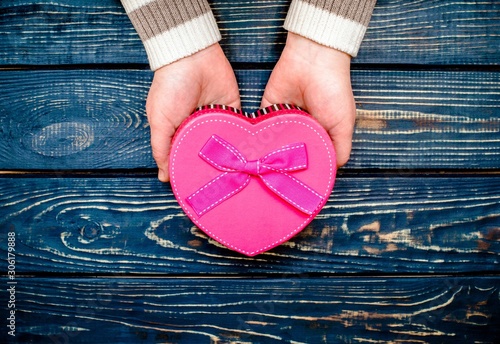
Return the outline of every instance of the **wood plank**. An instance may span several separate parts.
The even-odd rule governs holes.
[[[0,43],[0,65],[43,65],[121,63],[147,63],[145,52],[139,39],[118,0],[40,0],[36,1],[14,0],[0,3],[0,24],[2,36]],[[500,15],[500,4],[494,0],[475,2],[463,0],[434,0],[415,2],[400,0],[379,0],[359,55],[353,63],[452,64],[469,64],[498,65],[500,61],[499,47],[500,40],[498,19]],[[282,26],[290,0],[267,1],[220,0],[211,2],[223,36],[222,44],[230,60],[234,62],[273,62],[277,60],[283,47],[286,34]]]
[[[0,127],[6,138],[0,142],[1,169],[89,169],[154,167],[149,141],[149,128],[144,108],[152,74],[148,71],[129,71],[56,70],[52,71],[0,71]]]
[[[499,164],[497,145],[500,139],[499,115],[500,105],[500,73],[424,71],[358,71],[352,72],[353,88],[358,109],[352,156],[348,168],[394,168],[399,166],[409,168],[496,168]]]
[[[26,70],[0,72],[0,131],[4,139],[0,141],[0,169],[28,170],[39,169],[68,170],[156,168],[150,152],[148,125],[144,108],[152,74],[145,70]],[[351,159],[346,169],[380,168],[401,169],[450,168],[454,169],[471,168],[493,169],[500,168],[500,73],[490,72],[355,70],[352,73],[353,87],[358,107],[358,118]],[[243,107],[251,112],[258,107],[270,70],[238,70],[237,75],[240,85]]]
[[[133,178],[124,176],[117,178],[30,178],[26,177],[0,178],[0,227],[3,233],[15,231],[18,273],[35,273],[39,271],[73,273],[168,273],[193,274],[288,273],[462,273],[484,271],[497,272],[500,256],[500,177],[496,175],[481,177],[400,177],[388,175],[370,178],[362,177],[338,178],[334,191],[324,209],[310,225],[290,241],[267,253],[251,258],[244,257],[223,247],[205,236],[184,214],[173,196],[169,185],[158,182],[154,177]],[[1,252],[6,256],[7,245],[2,245]]]
[[[224,279],[116,278],[70,279],[18,278],[16,299],[16,337],[11,338],[13,343],[41,342],[66,343],[154,342],[197,343],[316,343],[401,342],[422,343],[443,342],[466,343],[494,343],[500,336],[500,303],[499,299],[500,279],[496,277],[443,277],[420,278],[339,278],[319,279],[297,278],[267,279]]]

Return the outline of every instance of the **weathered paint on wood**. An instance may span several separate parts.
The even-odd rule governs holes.
[[[70,170],[156,168],[150,151],[148,126],[144,108],[152,73],[144,70],[25,70],[21,71],[1,71],[0,76],[0,131],[6,139],[0,141],[0,169],[39,169]],[[358,113],[351,160],[346,169],[380,168],[395,169],[464,168],[491,169],[500,167],[500,72],[353,70],[352,74],[354,91],[358,108]],[[257,108],[270,72],[266,70],[238,70],[243,106],[249,111]]]
[[[310,225],[293,239],[268,253],[252,258],[244,257],[225,248],[208,238],[184,215],[168,186],[152,178],[8,178],[0,178],[0,228],[16,232],[18,271],[24,273],[42,271],[76,273],[185,273],[189,274],[226,273],[234,274],[271,273],[416,273],[460,273],[484,271],[498,272],[500,259],[500,177],[398,177],[390,175],[386,177],[362,178],[339,178],[332,194],[324,209]]]
[[[62,343],[212,342],[225,343],[439,342],[496,343],[500,337],[500,266],[500,144],[499,1],[379,0],[352,74],[358,114],[352,157],[324,210],[303,232],[285,244],[261,256],[245,258],[220,246],[197,230],[179,208],[168,185],[157,182],[153,170],[132,170],[154,168],[143,106],[151,78],[143,48],[118,0],[13,0],[0,3],[0,103],[0,253],[7,257],[6,232],[16,233],[16,337],[8,337],[9,342]],[[256,109],[271,68],[283,47],[285,32],[281,27],[290,0],[222,1],[211,2],[223,36],[222,46],[236,67],[245,110]],[[8,314],[5,289],[0,293],[2,314]],[[72,175],[60,170],[87,170]],[[0,265],[8,271],[5,258]]]
[[[151,81],[151,73],[147,71],[105,71],[78,70],[74,71],[3,71],[0,75],[2,93],[0,97],[0,129],[8,139],[0,141],[1,169],[61,169],[130,168],[154,166],[149,143],[149,129],[145,112],[145,101]]]
[[[118,0],[43,0],[34,2],[21,0],[13,0],[0,2],[0,65],[13,65],[17,64],[34,65],[124,63],[147,63],[143,46]],[[402,0],[379,0],[359,55],[353,63],[447,64],[467,64],[498,65],[500,61],[500,38],[499,31],[500,3],[493,0],[477,2],[445,0],[410,1]],[[243,63],[274,62],[279,57],[286,35],[282,26],[290,0],[270,1],[266,0],[252,1],[218,0],[211,3],[223,36],[222,44],[230,60]]]
[[[281,279],[235,279],[139,278],[129,279],[121,278],[71,279],[19,278],[19,308],[17,313],[19,324],[14,342],[75,343],[322,343],[358,343],[362,342],[395,343],[444,343],[496,343],[500,337],[500,301],[499,297],[500,279],[492,277],[470,278],[445,276],[414,278],[315,278],[285,276]]]

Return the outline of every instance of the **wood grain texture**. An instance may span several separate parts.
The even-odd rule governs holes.
[[[144,108],[152,74],[144,70],[31,70],[27,71],[1,71],[0,76],[0,133],[4,139],[0,141],[0,169],[38,169],[69,170],[155,168],[149,146],[149,129]],[[345,169],[381,168],[398,169],[458,168],[491,169],[500,168],[500,72],[355,70],[352,74],[354,94],[359,108],[351,158]],[[244,108],[250,112],[258,107],[270,70],[237,70]]]
[[[352,72],[353,88],[358,110],[352,157],[348,166],[360,168],[392,168],[400,166],[411,168],[496,168],[499,164],[496,147],[500,139],[500,73],[437,71],[366,71],[358,70]]]
[[[292,240],[269,252],[250,259],[227,249],[207,237],[184,215],[167,184],[162,184],[153,178],[0,178],[0,228],[4,231],[16,231],[18,274],[42,271],[73,273],[125,273],[232,274],[267,273],[271,274],[294,273],[444,273],[497,272],[500,259],[500,177],[401,177],[390,176],[371,178],[339,178],[327,204],[314,221]],[[5,256],[6,245],[1,245],[1,249]]]
[[[201,280],[157,278],[139,279],[107,278],[85,279],[18,279],[18,314],[19,324],[14,342],[79,343],[157,343],[350,343],[369,342],[398,343],[402,342],[421,343],[449,342],[458,343],[495,343],[500,336],[500,302],[499,298],[500,280],[494,277],[472,278],[449,277],[405,278],[340,278],[318,279],[292,277],[284,279],[205,279]]]
[[[358,111],[351,160],[340,175],[325,208],[307,228],[285,244],[255,258],[243,257],[208,238],[183,214],[168,185],[156,181],[149,143],[149,130],[144,109],[151,78],[144,48],[118,0],[0,0],[0,254],[7,258],[7,232],[15,233],[16,337],[8,337],[8,343],[232,343],[497,343],[500,339],[500,72],[500,2],[455,0],[379,0],[351,75]],[[272,66],[284,46],[286,32],[281,28],[290,0],[210,1],[223,37],[221,45],[236,69],[245,111],[257,109]],[[8,293],[0,293],[3,314],[8,314]],[[3,258],[0,265],[7,272],[9,262]]]
[[[151,154],[149,139],[149,127],[145,112],[145,102],[151,81],[151,73],[147,71],[109,71],[75,70],[55,71],[1,71],[0,76],[0,130],[4,139],[0,142],[0,151],[1,169],[94,169],[151,167],[155,166]]]
[[[139,39],[118,0],[44,0],[40,1],[14,0],[0,3],[0,65],[24,64],[33,65],[124,63],[147,63],[146,55]],[[494,0],[480,2],[443,0],[410,1],[402,0],[379,0],[359,55],[353,63],[466,64],[498,65],[500,40],[499,30],[500,4]],[[282,28],[290,0],[266,1],[243,1],[221,0],[210,2],[223,36],[222,44],[230,60],[234,62],[273,62],[278,59],[286,37],[286,32]]]

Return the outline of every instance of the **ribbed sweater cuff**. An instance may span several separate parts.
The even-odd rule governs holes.
[[[366,31],[368,22],[372,12],[375,1],[333,1],[331,6],[327,9],[316,6],[310,3],[314,1],[293,0],[284,24],[285,29],[310,39],[318,43],[344,52],[354,57],[356,56]]]
[[[147,53],[152,71],[161,67],[193,54],[219,41],[221,37],[215,20],[212,14],[208,13],[168,31],[144,41],[144,46]]]
[[[143,43],[148,57],[151,69],[156,70],[161,67],[193,54],[219,41],[221,36],[212,12],[205,0],[182,1],[164,0],[122,0],[123,5]]]

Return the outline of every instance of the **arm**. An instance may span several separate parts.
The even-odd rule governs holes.
[[[376,0],[333,0],[329,1],[309,0],[292,0],[284,27],[289,31],[286,44],[281,56],[271,75],[263,96],[262,106],[283,102],[293,103],[306,109],[315,116],[330,134],[337,153],[337,165],[342,166],[348,161],[351,149],[355,118],[355,106],[350,79],[350,61],[357,53],[365,32]]]
[[[150,125],[153,156],[159,168],[158,177],[161,181],[168,181],[168,166],[171,140],[177,128],[185,118],[189,116],[196,107],[212,103],[220,103],[235,107],[240,107],[239,89],[232,69],[218,43],[221,38],[215,19],[206,0],[122,0],[122,4],[140,37],[147,53],[151,68],[155,73],[146,104],[146,111]]]

